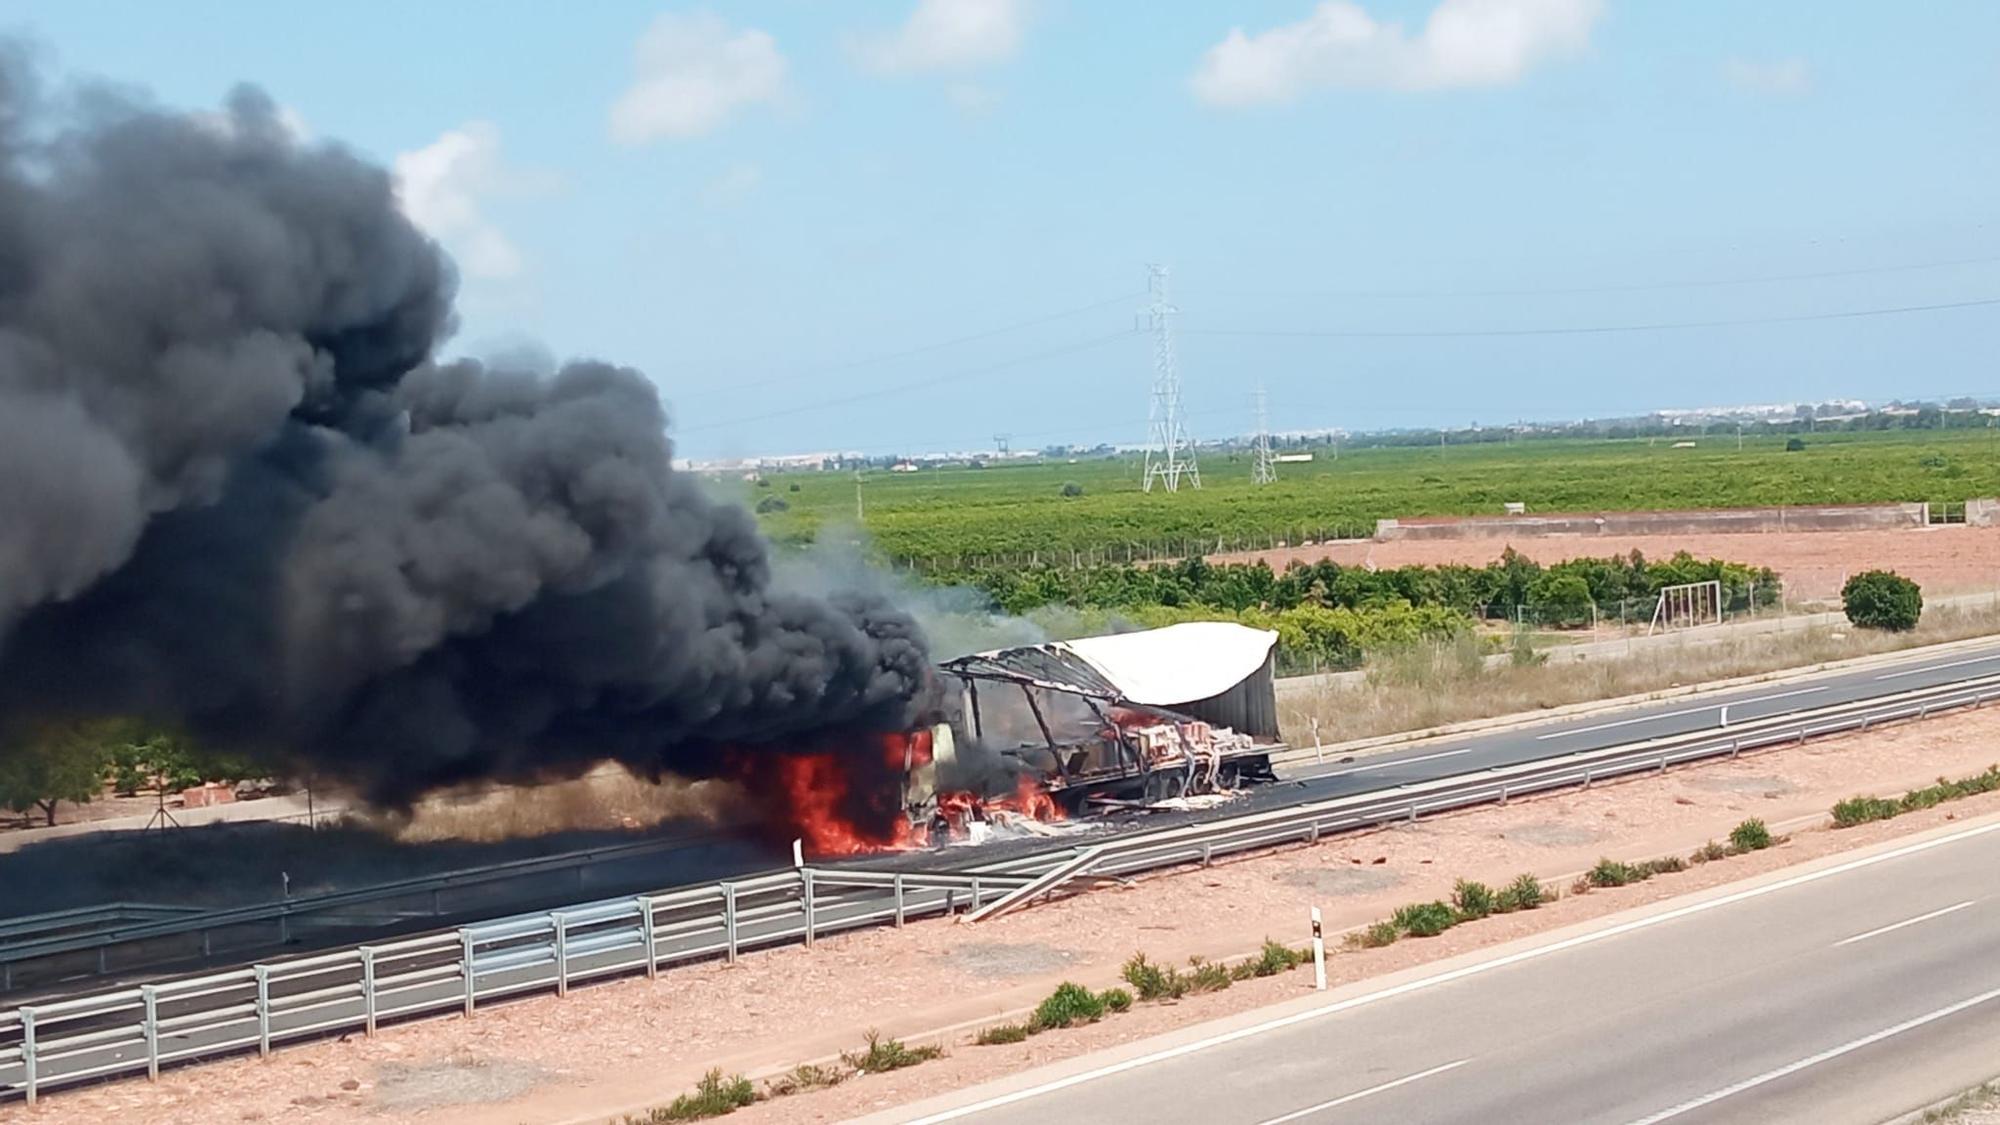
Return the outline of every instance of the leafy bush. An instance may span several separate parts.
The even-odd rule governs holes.
[[[1495,905],[1500,912],[1534,909],[1550,899],[1547,889],[1533,874],[1523,873],[1497,893]]]
[[[1060,493],[1064,498],[1072,498],[1084,495],[1084,487],[1079,483],[1072,481],[1067,481],[1061,486]]]
[[[1843,604],[1847,618],[1856,627],[1905,632],[1916,627],[1921,616],[1923,602],[1919,585],[1891,571],[1872,570],[1853,575],[1842,588]]]
[[[1731,845],[1739,852],[1750,852],[1768,848],[1772,843],[1772,837],[1765,823],[1760,818],[1752,818],[1744,821],[1735,827],[1730,834]]]
[[[1461,918],[1468,920],[1482,918],[1495,912],[1497,905],[1497,897],[1494,891],[1482,883],[1460,879],[1455,885],[1453,893],[1453,905]]]
[[[1036,1029],[1064,1028],[1079,1024],[1094,1022],[1102,1018],[1105,1012],[1105,1004],[1102,998],[1079,984],[1064,982],[1037,1007],[1029,1022]]]
[[[1266,938],[1258,957],[1249,963],[1255,967],[1254,976],[1266,977],[1290,970],[1308,958],[1307,954]]]
[[[1100,993],[1098,997],[1107,1012],[1118,1013],[1129,1010],[1133,1003],[1134,998],[1131,993],[1121,988],[1111,988]]]
[[[790,504],[778,496],[768,496],[763,498],[756,504],[755,509],[758,514],[770,514],[789,510]]]
[[[1401,935],[1401,931],[1393,920],[1383,920],[1372,924],[1363,930],[1351,932],[1344,939],[1345,943],[1351,947],[1359,949],[1378,948],[1393,944]]]
[[[839,1067],[801,1064],[784,1075],[766,1082],[763,1094],[765,1098],[785,1097],[813,1090],[827,1088],[838,1085],[851,1076],[851,1072]]]
[[[1151,963],[1143,953],[1135,953],[1123,966],[1120,977],[1133,987],[1139,999],[1148,1000],[1179,999],[1188,992],[1188,982],[1175,968]]]
[[[1862,796],[1843,800],[1835,804],[1832,810],[1832,816],[1836,827],[1850,827],[1876,820],[1888,819],[1897,815],[1902,811],[1896,801],[1881,798]]]
[[[711,1069],[699,1082],[693,1092],[679,1096],[666,1106],[653,1108],[643,1117],[626,1117],[627,1125],[664,1125],[668,1123],[698,1120],[725,1115],[757,1102],[757,1093],[751,1082],[740,1074],[726,1079],[720,1069]]]
[[[801,491],[801,486],[798,482],[793,482],[788,485],[788,492],[797,493]]]
[[[1805,450],[1806,444],[1802,438],[1794,436],[1788,439],[1785,445],[1785,452],[1797,452]]]
[[[1428,902],[1400,907],[1392,916],[1391,920],[1400,932],[1416,937],[1428,937],[1440,934],[1455,924],[1458,918],[1452,907],[1441,901]]]
[[[1199,957],[1192,957],[1190,961],[1190,970],[1186,978],[1186,991],[1190,993],[1212,992],[1227,989],[1233,981],[1231,970],[1225,965],[1208,961]]]
[[[1584,877],[1583,882],[1588,886],[1604,888],[1623,886],[1641,881],[1648,876],[1633,865],[1603,857]]]
[[[933,1044],[911,1047],[894,1038],[885,1038],[872,1029],[866,1036],[867,1047],[861,1052],[843,1052],[841,1059],[855,1070],[866,1073],[880,1073],[912,1066],[941,1057],[946,1053],[941,1046]]]
[[[1690,857],[1691,863],[1702,864],[1727,858],[1734,853],[1731,848],[1711,840],[1695,851]]]
[[[1024,1024],[1002,1024],[981,1029],[976,1035],[975,1042],[980,1045],[995,1045],[1015,1043],[1026,1040],[1032,1033],[1032,1029]]]

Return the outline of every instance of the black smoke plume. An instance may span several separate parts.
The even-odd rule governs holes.
[[[745,511],[714,502],[671,466],[665,414],[653,386],[633,369],[585,360],[539,375],[432,358],[452,327],[453,269],[398,208],[389,175],[335,145],[296,142],[262,93],[241,89],[218,115],[176,115],[100,91],[65,96],[61,111],[39,99],[30,68],[0,51],[0,746],[45,720],[112,714],[149,716],[356,786],[378,802],[399,803],[452,782],[568,775],[610,758],[652,773],[712,774],[750,748],[782,749],[796,736],[900,728],[922,690],[928,660],[917,627],[878,597],[793,593],[773,584],[767,547]]]

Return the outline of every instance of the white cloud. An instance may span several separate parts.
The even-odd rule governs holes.
[[[739,162],[730,166],[707,183],[703,189],[702,196],[705,202],[714,207],[732,206],[743,201],[762,183],[762,169],[754,163]]]
[[[482,200],[497,194],[535,189],[541,179],[509,168],[502,162],[500,132],[492,123],[476,121],[448,131],[429,145],[397,155],[393,164],[403,208],[412,221],[446,247],[467,278],[492,281],[518,278],[525,266],[519,249],[482,213]]]
[[[1512,84],[1542,61],[1583,51],[1602,12],[1602,0],[1441,0],[1414,37],[1400,23],[1379,21],[1350,0],[1323,0],[1304,20],[1247,36],[1239,26],[1206,52],[1191,82],[1195,95],[1212,104],[1233,106],[1290,100],[1315,87],[1427,90]]]
[[[882,75],[971,69],[1008,60],[1018,51],[1028,19],[1027,0],[920,0],[908,19],[896,30],[858,37],[849,44],[861,64]]]
[[[610,110],[610,129],[613,139],[630,146],[661,139],[692,138],[710,133],[743,107],[776,102],[784,91],[788,65],[771,34],[752,28],[733,30],[720,17],[707,13],[659,15],[641,38],[635,50],[636,78]]]
[[[1738,89],[1761,94],[1791,96],[1810,92],[1812,81],[1809,67],[1804,59],[1795,57],[1767,62],[1760,62],[1738,58],[1729,59],[1724,68],[1726,80]]]

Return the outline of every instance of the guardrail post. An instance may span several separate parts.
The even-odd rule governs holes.
[[[1509,802],[1509,789],[1507,785],[1503,784],[1500,788],[1500,792],[1499,803],[1504,806]]]
[[[804,945],[808,948],[813,947],[815,940],[815,903],[813,870],[809,868],[801,868],[802,898],[805,923],[804,932]]]
[[[1413,823],[1417,821],[1418,817],[1418,810],[1417,803],[1413,800],[1409,807],[1408,820]]]
[[[971,908],[976,911],[981,904],[982,894],[981,878],[976,874],[971,877],[971,893],[972,901]]]
[[[1667,756],[1664,752],[1660,759],[1658,767],[1658,773],[1663,775],[1667,769]]]
[[[1204,869],[1211,865],[1212,857],[1212,844],[1204,844],[1202,850],[1202,855],[1201,864]]]
[[[641,933],[646,952],[646,973],[649,980],[657,979],[658,963],[653,906],[649,898],[640,895],[637,899],[641,913]]]
[[[38,1101],[38,1082],[34,1009],[24,1007],[19,1009],[22,1031],[21,1055],[24,1074],[24,1091],[27,1104],[33,1107]]]
[[[375,950],[369,946],[362,946],[357,949],[361,957],[362,977],[362,992],[364,1008],[364,1035],[371,1036],[375,1033],[377,1024],[377,1007],[375,961]]]
[[[256,1012],[258,1025],[259,1047],[259,1056],[267,1059],[270,1052],[270,1007],[268,966],[259,964],[254,967],[256,986]]]
[[[737,907],[737,889],[734,883],[723,883],[724,899],[725,956],[727,964],[735,964],[738,954]]]
[[[1586,789],[1590,788],[1593,778],[1592,771],[1585,769],[1582,788]]]
[[[140,988],[143,1004],[142,1030],[147,1054],[147,1076],[150,1081],[157,1081],[159,1064],[157,990],[155,986],[145,984]]]
[[[474,942],[471,931],[461,928],[459,932],[461,940],[461,969],[463,980],[463,1014],[469,1018],[475,1013],[475,989]]]
[[[559,997],[566,997],[568,986],[567,948],[566,933],[566,918],[560,914],[551,914],[554,930],[554,949],[557,974],[557,993]]]
[[[898,872],[893,879],[894,903],[895,910],[894,917],[894,926],[899,929],[904,927],[905,917],[904,876]]]
[[[1740,746],[1740,740],[1732,740],[1730,751],[1730,756],[1733,760],[1739,756]]]

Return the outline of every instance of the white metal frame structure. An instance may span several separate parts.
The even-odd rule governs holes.
[[[1149,410],[1149,435],[1142,491],[1150,492],[1157,480],[1169,493],[1177,491],[1184,479],[1194,490],[1202,487],[1192,443],[1186,431],[1181,410],[1180,387],[1172,325],[1179,312],[1169,299],[1167,266],[1160,264],[1148,265],[1150,303],[1144,311],[1154,343],[1154,377]]]
[[[1648,636],[1656,632],[1722,624],[1722,588],[1719,579],[1702,582],[1673,585],[1661,588],[1653,617],[1648,629]]]

